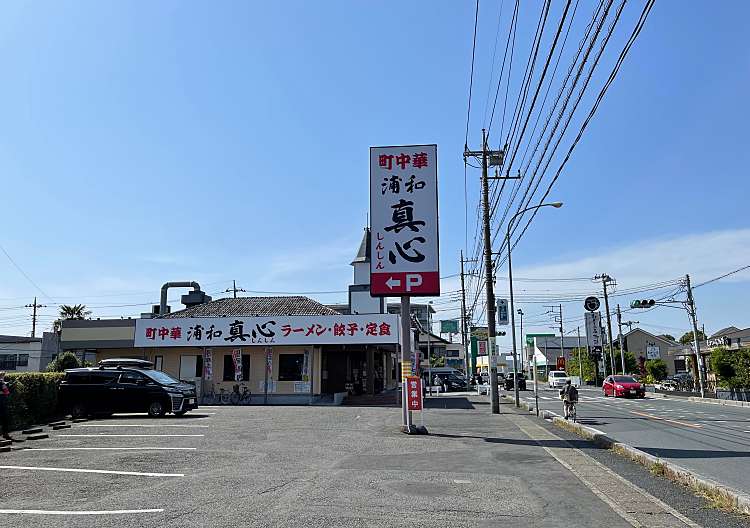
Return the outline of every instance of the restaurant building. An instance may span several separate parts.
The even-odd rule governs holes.
[[[234,391],[236,386],[246,386],[252,394],[251,403],[315,403],[340,402],[346,394],[375,394],[398,386],[399,315],[387,313],[382,300],[369,295],[369,231],[365,230],[361,246],[354,260],[354,282],[349,288],[349,302],[345,309],[337,310],[304,296],[244,297],[213,300],[202,292],[198,283],[166,283],[162,289],[162,300],[166,303],[166,287],[190,285],[194,290],[181,298],[185,309],[172,312],[164,305],[138,319],[68,320],[62,322],[61,347],[89,360],[98,361],[109,358],[141,358],[151,361],[157,369],[194,384],[201,395]]]

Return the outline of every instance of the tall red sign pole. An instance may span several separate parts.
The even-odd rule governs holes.
[[[402,402],[403,422],[400,430],[408,434],[427,433],[426,428],[414,426],[408,402],[410,394],[407,388],[407,377],[419,376],[419,351],[415,353],[412,362],[410,299],[414,296],[440,296],[437,178],[437,146],[433,144],[380,147],[371,147],[370,152],[371,282],[371,295],[375,297],[401,297],[401,360]]]

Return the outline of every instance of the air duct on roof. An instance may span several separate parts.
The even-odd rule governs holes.
[[[159,314],[164,316],[167,312],[167,293],[169,288],[182,287],[192,287],[193,291],[181,297],[181,302],[188,308],[197,305],[206,303],[211,301],[211,297],[205,294],[201,289],[199,283],[192,281],[180,281],[178,282],[168,282],[162,285],[159,309]]]

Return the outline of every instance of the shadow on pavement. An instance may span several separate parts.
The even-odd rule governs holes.
[[[432,397],[424,399],[424,407],[427,409],[475,409],[474,404],[466,397]]]
[[[706,458],[750,458],[750,451],[711,450],[703,450],[699,449],[695,450],[685,449],[663,448],[655,448],[638,446],[637,449],[658,457],[667,458],[697,459]]]
[[[561,439],[555,440],[543,440],[521,439],[507,438],[489,437],[461,434],[457,434],[437,433],[431,432],[429,436],[434,437],[458,439],[478,439],[490,443],[498,444],[519,445],[538,447],[563,448],[577,448],[575,449],[587,448],[604,449],[587,440],[581,439],[565,440]]]

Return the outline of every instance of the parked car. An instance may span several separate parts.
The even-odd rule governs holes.
[[[519,390],[526,390],[526,378],[524,374],[520,373],[508,373],[505,378],[504,383],[504,390],[514,390],[514,382],[517,377],[518,380],[518,386]]]
[[[122,361],[108,360],[100,363],[98,367],[79,368],[66,370],[65,375],[59,386],[59,400],[63,410],[70,413],[74,418],[85,417],[89,415],[110,415],[114,413],[129,413],[146,412],[153,417],[160,417],[169,412],[179,416],[198,407],[195,386],[181,382],[162,372],[151,368],[151,363],[128,359]]]
[[[550,389],[559,389],[563,387],[570,378],[565,371],[561,371],[550,371],[548,377],[548,384]]]
[[[610,375],[605,379],[602,387],[604,396],[625,397],[634,397],[645,398],[645,385],[635,380],[632,376],[618,375]]]

